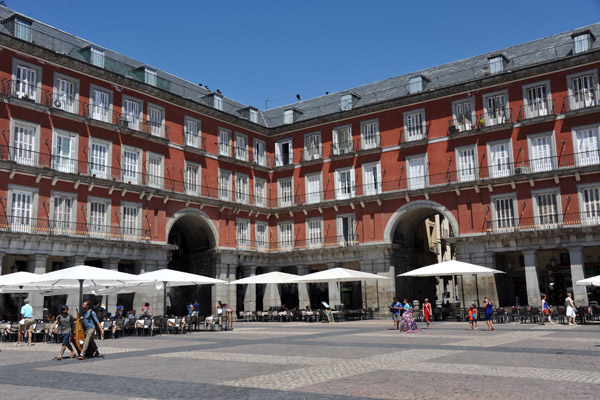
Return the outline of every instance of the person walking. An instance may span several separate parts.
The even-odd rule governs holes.
[[[61,360],[66,349],[68,348],[71,352],[71,358],[75,358],[77,355],[74,349],[71,344],[71,336],[75,329],[74,326],[74,318],[69,314],[69,310],[68,306],[64,305],[61,308],[61,313],[57,316],[55,321],[50,330],[50,334],[56,332],[61,334],[62,344],[61,350],[59,355],[53,359],[57,360]]]
[[[404,299],[404,311],[401,318],[400,331],[408,333],[421,333],[423,330],[419,329],[413,318],[412,310],[409,303],[407,299]]]
[[[493,314],[493,305],[491,301],[488,297],[484,297],[485,310],[484,308],[485,315],[485,319],[488,327],[488,331],[492,331],[495,330],[493,323],[491,319]]]
[[[394,297],[393,301],[390,306],[390,310],[392,314],[392,318],[395,326],[395,329],[397,330],[399,329],[400,317],[400,310],[402,307],[401,303],[398,301],[396,297]]]
[[[432,325],[430,321],[432,316],[432,312],[431,303],[430,304],[428,298],[424,298],[423,308],[423,312],[424,318],[427,324],[426,328],[428,329],[428,328],[432,327]]]
[[[28,338],[27,346],[33,346],[32,339],[33,329],[35,321],[33,317],[33,309],[29,303],[29,298],[24,298],[24,304],[21,308],[21,318],[18,333],[18,340],[16,344],[17,346],[21,346],[21,341],[23,333],[27,332]]]
[[[576,310],[572,297],[572,293],[568,292],[565,301],[565,306],[567,307],[566,314],[566,315],[568,319],[568,325],[576,325],[575,319],[576,317]]]
[[[91,345],[94,350],[92,357],[96,357],[100,355],[96,344],[93,337],[95,333],[96,326],[98,327],[102,335],[105,333],[94,311],[90,309],[90,305],[88,301],[83,301],[82,308],[83,314],[80,318],[84,328],[85,332],[85,341],[80,355],[77,359],[82,360],[86,359],[87,350]]]
[[[469,308],[468,314],[469,318],[470,330],[474,330],[473,329],[477,330],[477,320],[478,316],[477,313],[477,309],[473,303]]]
[[[546,294],[542,294],[541,297],[541,305],[542,313],[540,325],[544,325],[547,318],[551,325],[555,325],[554,324],[551,318],[551,309],[547,301],[547,297]]]

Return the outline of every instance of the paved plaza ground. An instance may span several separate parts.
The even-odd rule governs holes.
[[[469,399],[473,398],[530,399],[592,399],[600,397],[600,324],[570,327],[562,325],[499,324],[494,332],[485,332],[485,323],[480,323],[478,331],[469,331],[467,323],[441,322],[420,334],[404,334],[392,329],[392,320],[372,320],[330,324],[314,323],[237,323],[233,332],[208,332],[150,337],[130,337],[98,341],[103,358],[81,361],[68,359],[53,361],[61,345],[40,343],[32,347],[17,347],[12,343],[0,343],[0,399],[154,399],[177,398],[263,399]]]

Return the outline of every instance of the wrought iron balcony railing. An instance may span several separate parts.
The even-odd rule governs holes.
[[[600,209],[591,209],[587,211],[559,214],[540,215],[531,217],[519,217],[496,219],[486,221],[486,229],[488,234],[497,233],[525,232],[587,227],[595,227],[600,226]]]
[[[348,247],[360,245],[359,236],[353,232],[345,235],[335,236],[315,237],[308,239],[294,239],[279,241],[273,241],[269,242],[265,240],[259,241],[240,238],[236,239],[236,248],[242,250],[254,251],[273,252],[297,251],[298,250],[326,248],[339,247]]]

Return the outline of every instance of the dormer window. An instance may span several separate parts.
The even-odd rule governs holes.
[[[291,108],[290,110],[286,110],[284,111],[283,122],[285,124],[292,124],[293,122],[294,111]]]
[[[105,55],[103,50],[95,48],[96,47],[91,47],[90,50],[90,63],[101,68],[104,68],[105,62]]]
[[[14,20],[14,36],[20,39],[31,42],[32,41],[31,30],[31,21],[26,20],[21,18],[15,17]]]
[[[592,45],[592,38],[591,33],[588,32],[574,36],[574,50],[575,54],[589,51]]]
[[[351,94],[341,95],[341,110],[343,111],[350,110],[352,109],[353,97]]]
[[[153,86],[156,86],[157,82],[157,76],[156,71],[148,68],[145,68],[145,74],[144,78],[145,82],[146,83]]]
[[[223,97],[218,95],[214,95],[213,98],[213,107],[218,110],[223,110]]]
[[[423,91],[423,79],[420,75],[416,77],[410,78],[409,83],[409,93],[412,94],[418,93]]]
[[[258,111],[251,109],[250,108],[249,119],[250,121],[254,123],[258,123]]]
[[[488,61],[489,71],[491,75],[502,73],[504,70],[504,57],[502,56],[494,56],[496,57],[489,58]]]

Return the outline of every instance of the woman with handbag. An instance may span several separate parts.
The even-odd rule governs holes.
[[[547,318],[551,325],[555,325],[551,319],[551,309],[547,301],[547,297],[546,294],[542,294],[541,297],[541,303],[542,315],[540,325],[544,325]]]

